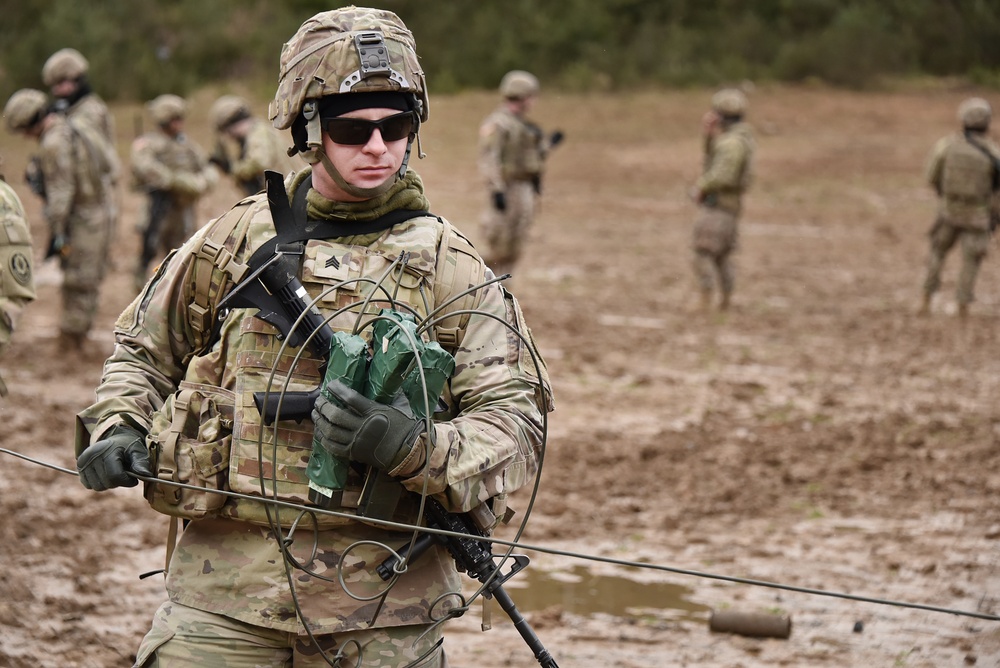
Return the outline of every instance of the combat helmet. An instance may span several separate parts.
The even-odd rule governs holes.
[[[241,120],[248,118],[252,115],[251,108],[246,100],[236,95],[224,95],[215,101],[209,111],[209,117],[216,130],[221,132],[231,125]]]
[[[983,98],[974,97],[963,101],[958,110],[958,117],[963,127],[970,130],[987,130],[991,121],[991,105]]]
[[[499,91],[502,96],[507,99],[524,99],[538,94],[540,87],[538,79],[532,74],[526,71],[520,70],[512,70],[504,75],[499,86]]]
[[[78,51],[72,48],[63,48],[51,55],[44,64],[42,71],[43,83],[49,88],[63,80],[77,80],[87,74],[89,68],[89,64],[85,57]]]
[[[149,113],[152,118],[157,124],[162,126],[167,124],[175,119],[182,118],[186,115],[186,111],[187,105],[183,98],[172,94],[163,94],[148,102],[146,106]]]
[[[714,94],[711,101],[711,109],[723,117],[738,118],[743,116],[747,107],[747,100],[745,94],[737,88],[727,88],[719,91]]]
[[[3,112],[8,128],[11,132],[21,132],[37,124],[46,114],[49,108],[49,103],[46,94],[36,89],[22,89],[15,92],[8,100],[4,108]]]
[[[429,108],[424,74],[419,64],[413,35],[395,13],[385,10],[350,6],[317,14],[306,21],[282,48],[278,88],[269,109],[269,118],[278,130],[291,129],[294,144],[289,154],[300,153],[311,165],[321,161],[336,182],[348,192],[367,197],[375,196],[392,186],[391,179],[380,187],[363,189],[344,183],[322,149],[321,111],[333,116],[360,108],[385,105],[371,104],[360,94],[380,95],[382,99],[405,100],[407,109],[414,113],[414,125],[397,178],[405,174],[412,144],[417,135],[420,121],[427,121]],[[330,104],[340,109],[330,114]]]

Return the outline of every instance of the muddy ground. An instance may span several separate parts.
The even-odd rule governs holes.
[[[507,586],[558,665],[639,667],[906,666],[1000,666],[1000,622],[970,616],[821,595],[811,590],[989,615],[1000,614],[1000,349],[1000,268],[996,246],[983,267],[971,316],[963,322],[955,314],[954,290],[959,258],[952,257],[930,318],[916,315],[934,199],[922,180],[923,163],[934,140],[952,131],[958,102],[977,91],[939,84],[868,94],[765,87],[750,92],[750,117],[759,137],[755,184],[745,203],[735,303],[728,313],[699,311],[688,250],[694,208],[684,195],[700,166],[699,120],[711,91],[542,97],[535,114],[544,127],[564,129],[568,139],[551,158],[539,223],[513,285],[548,362],[557,394],[540,490],[523,537],[533,564]],[[167,521],[147,508],[137,490],[88,493],[69,475],[4,455],[0,462],[0,665],[12,668],[127,666],[163,592],[162,579],[137,576],[161,566]],[[39,266],[40,290],[0,365],[12,393],[0,406],[1,446],[71,469],[73,415],[89,403],[111,345],[111,323],[131,297],[130,273],[138,242],[133,227],[139,199],[125,192],[125,213],[97,325],[80,356],[57,350],[58,271]],[[476,126],[494,102],[489,94],[434,98],[422,145],[429,157],[413,162],[425,179],[433,208],[477,239],[481,194],[474,171]],[[481,633],[478,612],[448,624],[446,645],[453,666],[537,666],[526,646],[498,609],[490,632]],[[713,609],[789,616],[791,637],[761,639],[709,632]],[[31,211],[38,250],[46,238],[37,201],[17,179],[31,146],[8,135],[3,140],[5,170]],[[207,92],[198,97],[189,132],[207,145]],[[203,201],[204,220],[236,200],[227,184]],[[120,151],[125,157],[135,109],[119,106]],[[790,585],[799,591],[739,583],[733,577]],[[513,500],[523,518],[528,495]],[[646,567],[621,567],[608,562],[642,562]]]

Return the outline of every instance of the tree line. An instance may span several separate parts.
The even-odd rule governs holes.
[[[709,85],[748,79],[794,82],[816,80],[840,87],[863,88],[876,86],[885,79],[912,76],[957,76],[987,86],[1000,86],[1000,3],[988,0],[383,0],[375,5],[396,12],[414,33],[432,91],[443,92],[494,87],[504,72],[516,68],[532,70],[553,88],[578,91]],[[41,87],[40,70],[47,56],[66,45],[80,50],[90,61],[93,87],[107,99],[147,99],[164,92],[184,94],[203,85],[236,80],[265,96],[273,93],[280,47],[307,17],[335,6],[314,0],[104,0],[100,3],[71,0],[36,0],[6,3],[0,27],[0,94],[4,98],[21,86]]]

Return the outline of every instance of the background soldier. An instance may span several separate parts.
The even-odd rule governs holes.
[[[747,105],[746,95],[736,89],[723,89],[713,96],[710,109],[703,118],[704,150],[703,173],[691,190],[691,197],[700,207],[699,215],[695,223],[693,236],[694,268],[701,292],[702,307],[708,309],[711,305],[716,284],[721,294],[719,305],[720,311],[728,308],[734,287],[734,277],[731,255],[737,246],[737,224],[741,209],[742,196],[751,181],[751,162],[755,145],[750,126],[743,121]]]
[[[140,289],[144,285],[149,264],[159,254],[165,254],[181,245],[195,230],[196,202],[217,182],[218,176],[202,149],[184,133],[186,102],[177,95],[164,94],[147,103],[147,109],[157,128],[136,139],[131,146],[131,167],[134,188],[147,193],[149,201],[144,222],[140,228],[142,236],[142,252],[135,272],[136,286]]]
[[[109,175],[113,190],[112,208],[109,218],[109,250],[114,241],[114,236],[117,229],[120,206],[118,183],[120,179],[121,167],[116,148],[115,123],[112,115],[105,102],[92,90],[87,77],[89,63],[79,51],[71,48],[63,48],[51,55],[44,64],[42,71],[43,82],[49,89],[54,99],[53,110],[67,116],[76,126],[89,125],[102,135],[111,149]],[[112,260],[110,253],[106,259]]]
[[[486,184],[489,197],[489,205],[483,217],[483,229],[486,242],[485,261],[498,276],[511,272],[521,255],[523,243],[528,237],[535,213],[536,198],[540,195],[545,160],[549,151],[563,139],[563,132],[557,131],[546,139],[541,129],[527,118],[539,93],[539,84],[535,75],[515,69],[504,76],[498,89],[504,101],[482,123],[479,134],[479,170]]]
[[[504,513],[505,495],[529,483],[536,471],[550,389],[515,300],[495,282],[467,291],[492,276],[472,246],[451,224],[429,213],[421,179],[407,164],[421,124],[428,116],[427,92],[411,33],[393,12],[350,7],[316,14],[282,48],[278,89],[270,111],[276,128],[290,131],[294,146],[312,166],[284,180],[290,197],[274,191],[242,199],[231,211],[200,229],[116,321],[116,345],[93,405],[78,416],[77,463],[84,486],[96,490],[137,484],[131,473],[189,480],[210,489],[190,494],[159,483],[147,489],[153,508],[188,520],[169,562],[166,585],[170,600],[162,605],[137,653],[136,666],[246,665],[321,666],[335,665],[442,666],[441,629],[432,619],[461,587],[452,558],[437,544],[410,564],[390,586],[374,571],[391,546],[403,545],[411,535],[347,517],[311,514],[299,524],[295,512],[266,504],[264,497],[302,504],[313,499],[306,463],[315,438],[321,450],[351,462],[342,495],[330,496],[332,508],[357,513],[365,468],[372,467],[408,492],[392,517],[413,523],[421,492],[453,512],[480,511],[489,526]],[[260,318],[276,312],[221,304],[239,274],[251,277],[236,294],[242,300],[266,280],[290,281],[266,290],[280,300],[292,294],[312,300],[337,334],[371,333],[371,320],[391,304],[424,320],[436,306],[445,307],[444,319],[422,335],[435,337],[456,359],[432,421],[415,419],[407,410],[374,401],[334,379],[324,385],[318,371],[329,351],[284,348],[295,337]],[[279,419],[266,427],[253,395],[282,387],[286,378],[299,388],[324,387],[309,420],[308,400],[302,420]],[[209,494],[214,485],[257,498],[232,498]],[[298,523],[295,542],[284,533]]]
[[[23,89],[14,93],[5,106],[4,113],[10,130],[39,140],[39,172],[44,182],[44,213],[51,235],[46,257],[58,256],[63,273],[61,339],[66,347],[81,349],[97,312],[100,285],[105,273],[112,199],[110,169],[113,158],[111,149],[101,134],[88,125],[79,125],[52,111],[43,91]]]
[[[253,115],[249,105],[243,98],[233,95],[225,95],[216,100],[210,111],[210,119],[219,136],[216,147],[210,160],[224,172],[231,175],[242,192],[249,196],[264,189],[264,170],[269,169],[286,175],[303,167],[302,161],[293,161],[287,154],[288,140],[274,128]],[[225,138],[236,144],[238,153],[235,157],[231,157],[226,145]]]
[[[967,316],[969,306],[974,300],[974,286],[981,262],[987,253],[991,231],[996,227],[999,215],[995,196],[1000,186],[1000,149],[987,135],[991,119],[991,107],[985,99],[971,97],[961,104],[957,113],[962,132],[940,139],[933,148],[926,170],[927,180],[939,196],[939,207],[935,222],[930,232],[930,248],[920,314],[929,314],[933,294],[940,288],[940,276],[947,253],[957,242],[961,243],[963,261],[957,285],[958,312],[961,317]]]
[[[0,173],[0,355],[8,345],[21,313],[27,304],[35,299],[31,235],[22,204],[14,190],[6,183]],[[0,375],[0,398],[7,395],[7,387]]]
[[[116,140],[114,119],[105,102],[92,90],[87,77],[89,63],[79,51],[71,48],[64,48],[51,55],[45,63],[42,70],[43,81],[54,97],[54,110],[65,114],[77,124],[89,124],[100,132],[108,143],[114,148]]]

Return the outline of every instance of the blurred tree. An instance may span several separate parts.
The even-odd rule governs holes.
[[[468,88],[494,88],[505,71],[518,67],[535,72],[550,85],[574,89],[598,89],[691,84],[711,85],[745,78],[791,80],[818,78],[840,86],[867,87],[887,75],[913,74],[950,75],[990,74],[1000,82],[1000,3],[993,0],[645,0],[453,0],[432,3],[418,0],[385,0],[377,5],[397,12],[414,32],[433,91],[445,92]],[[106,98],[148,99],[164,91],[185,94],[198,85],[237,82],[244,88],[269,92],[274,82],[281,45],[307,17],[332,7],[318,0],[105,0],[100,3],[82,3],[77,0],[35,0],[4,3],[0,37],[0,95],[6,96],[21,86],[40,86],[40,69],[46,58],[60,47],[75,46],[91,61],[93,87]]]

